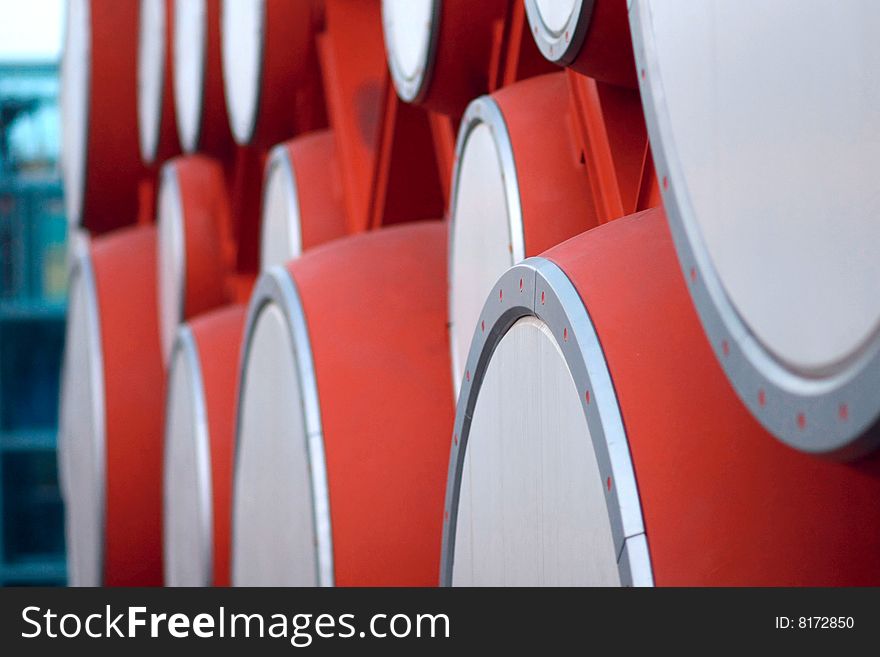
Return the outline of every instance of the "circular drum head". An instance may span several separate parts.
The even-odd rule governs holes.
[[[174,163],[163,167],[158,200],[157,224],[158,306],[160,335],[163,353],[166,364],[170,357],[178,327],[184,315],[184,297],[186,281],[186,254],[183,210],[177,173]]]
[[[81,224],[85,190],[89,125],[90,69],[91,49],[90,6],[87,0],[71,0],[68,4],[64,48],[62,63],[61,104],[62,147],[61,164],[64,187],[66,212],[69,222],[74,225]]]
[[[450,282],[449,313],[454,386],[457,393],[464,372],[463,367],[486,293],[508,268],[525,257],[524,238],[517,180],[510,140],[503,118],[495,101],[488,97],[483,97],[470,104],[463,120],[458,140],[456,165],[451,205],[449,278]]]
[[[261,268],[265,270],[276,265],[284,265],[290,260],[302,254],[299,206],[295,176],[286,145],[279,145],[273,149],[269,162],[264,187],[263,210],[261,233]]]
[[[447,585],[528,585],[532,586],[611,585],[652,585],[653,579],[639,500],[625,431],[613,386],[596,333],[580,298],[565,274],[551,262],[536,258],[508,270],[493,287],[479,317],[483,329],[477,331],[465,366],[471,375],[464,380],[458,402],[446,500],[441,583]]]
[[[265,0],[223,0],[222,11],[222,53],[225,94],[231,129],[238,144],[247,144],[252,140],[260,103],[263,52],[265,37]]]
[[[205,0],[189,0],[174,3],[173,48],[173,82],[176,116],[179,136],[181,145],[186,152],[194,152],[198,147],[203,109],[204,83],[206,62],[207,34],[207,12]]]
[[[304,319],[292,281],[284,269],[275,268],[262,276],[254,293],[248,322],[240,390],[233,501],[233,522],[232,585],[297,586],[332,585],[333,577],[326,476],[316,390]]]
[[[59,440],[59,470],[65,502],[67,552],[70,584],[76,586],[100,586],[103,582],[105,507],[105,443],[103,362],[97,297],[90,257],[87,253],[77,258],[72,270],[69,287],[69,299],[60,395]]]
[[[470,428],[461,481],[452,583],[457,586],[527,585],[536,586],[618,586],[621,582],[601,478],[579,395],[565,360],[547,325],[532,316],[518,320],[501,339],[486,370]],[[543,534],[533,530],[543,525]]]
[[[155,161],[161,124],[165,70],[166,32],[165,0],[141,0],[138,43],[138,108],[140,151],[142,159],[148,163]]]
[[[169,370],[165,425],[164,506],[163,532],[165,584],[171,586],[208,586],[212,585],[213,553],[212,501],[208,424],[198,351],[192,333],[184,325],[179,331]]]
[[[855,438],[876,420],[880,404],[876,391],[880,376],[880,260],[871,247],[880,243],[880,224],[874,215],[876,182],[873,170],[880,153],[880,76],[880,42],[869,36],[880,23],[880,5],[850,2],[829,16],[826,4],[789,0],[762,7],[758,21],[752,4],[711,1],[684,8],[683,3],[635,0],[630,16],[644,104],[664,202],[683,269],[707,333],[740,396],[764,425],[782,440],[807,451],[829,453],[849,450]]]
[[[382,0],[382,15],[387,57],[394,84],[399,96],[405,101],[410,102],[418,100],[423,96],[429,83],[436,47],[436,41],[439,30],[441,0]]]
[[[571,63],[578,54],[589,25],[594,0],[525,0],[526,13],[535,41],[544,57],[553,62],[563,65]]]

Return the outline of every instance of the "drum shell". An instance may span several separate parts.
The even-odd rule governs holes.
[[[535,255],[598,223],[595,204],[584,164],[580,160],[574,141],[568,91],[564,74],[556,73],[529,79],[501,90],[492,95],[502,112],[513,151],[522,214],[525,257]]]
[[[263,204],[265,213],[269,204],[266,198],[270,176],[274,167],[283,167],[286,175],[292,175],[290,195],[295,197],[297,226],[293,228],[299,235],[298,245],[291,245],[291,256],[296,257],[306,250],[342,236],[346,231],[345,208],[336,150],[336,141],[332,131],[322,130],[295,138],[278,145],[266,169],[266,177],[263,186]],[[272,238],[265,232],[267,219],[264,215],[262,241]],[[262,267],[267,266],[263,257]],[[268,251],[264,245],[263,255]]]
[[[322,443],[321,470],[326,472],[327,498],[301,500],[323,526],[325,512],[332,537],[331,569],[317,580],[319,585],[360,586],[436,585],[443,511],[443,487],[447,462],[447,442],[453,415],[445,321],[445,225],[439,221],[413,223],[353,236],[313,249],[287,265],[287,271],[276,269],[262,276],[252,302],[247,336],[252,335],[261,308],[272,301],[260,295],[270,278],[289,277],[296,289],[307,335],[295,339],[309,348],[309,358],[298,359],[299,377],[302,397],[280,402],[304,404],[305,416],[310,405],[302,399],[318,400],[317,418],[305,419],[310,446],[317,435]],[[250,438],[239,426],[234,504],[247,497],[241,475],[241,455]],[[250,382],[244,377],[240,399],[246,399]],[[299,325],[295,310],[288,312],[286,321]],[[244,370],[254,343],[245,345]],[[248,559],[248,554],[236,553],[233,560]],[[322,545],[308,546],[321,555]]]
[[[213,563],[213,586],[230,586],[231,505],[234,446],[235,413],[239,378],[240,353],[246,310],[243,305],[231,305],[198,317],[189,323],[198,352],[207,417],[210,457]]]
[[[526,0],[526,6],[533,35],[546,58],[602,82],[633,88],[638,86],[629,27],[628,8],[626,0],[584,0],[579,15],[571,26],[565,31],[563,40],[547,42],[545,34],[539,26],[540,20],[535,0]]]
[[[221,41],[221,0],[204,0],[205,12],[202,90],[197,123],[194,136],[189,144],[181,128],[181,99],[175,99],[178,136],[184,153],[198,152],[224,160],[228,160],[233,157],[234,143],[228,120],[223,81]],[[173,76],[178,77],[179,55],[176,43],[173,47],[174,57],[174,65]],[[175,0],[175,12],[179,4],[187,0]],[[175,21],[180,19],[175,15]]]
[[[490,91],[493,54],[496,62],[500,55],[492,51],[499,48],[498,29],[508,12],[509,3],[505,0],[491,0],[475,3],[464,0],[447,0],[440,2],[434,22],[434,32],[431,36],[432,46],[428,48],[428,60],[423,79],[414,97],[404,99],[421,105],[430,110],[455,117],[461,116],[470,100]]]
[[[67,208],[69,223],[85,227],[94,235],[135,222],[138,216],[139,184],[146,174],[139,155],[136,96],[137,40],[132,36],[137,34],[138,11],[136,5],[112,0],[88,0],[90,37],[88,46],[91,58],[89,62],[85,125],[81,128],[88,131],[85,144],[81,205],[75,208],[69,202]]]
[[[308,102],[302,103],[302,91],[307,87],[311,88],[319,78],[315,40],[321,25],[321,3],[316,0],[292,1],[288,0],[264,0],[265,19],[256,110],[249,133],[242,143],[266,149],[283,140],[290,138],[298,132],[313,127],[314,117],[303,115],[315,112]],[[225,86],[227,95],[236,91]]]
[[[104,386],[106,473],[104,584],[110,586],[150,586],[162,584],[161,553],[161,444],[165,375],[159,342],[156,301],[155,227],[142,226],[118,230],[92,242],[91,254],[99,313]]]
[[[595,230],[550,250],[544,256],[562,268],[578,290],[599,335],[620,406],[633,459],[656,583],[660,585],[763,586],[790,585],[864,585],[879,582],[880,514],[874,501],[880,488],[880,463],[875,459],[854,465],[835,464],[804,455],[773,441],[741,403],[724,376],[691,303],[662,210],[652,210]]]
[[[164,47],[162,57],[161,107],[158,118],[159,122],[154,151],[150,153],[144,152],[142,139],[141,146],[141,157],[144,164],[148,167],[155,168],[166,160],[179,154],[181,149],[177,133],[172,80],[173,60],[173,34],[174,0],[163,0],[165,23]],[[145,127],[139,123],[139,131],[143,134]],[[139,39],[144,35],[139,30]],[[145,0],[141,0],[142,6]]]

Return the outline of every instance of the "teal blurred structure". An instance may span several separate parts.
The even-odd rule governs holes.
[[[0,520],[0,585],[59,585],[66,581],[62,506],[56,466],[57,406],[60,362],[63,348],[66,289],[66,223],[58,165],[59,145],[59,72],[56,64],[0,63]]]

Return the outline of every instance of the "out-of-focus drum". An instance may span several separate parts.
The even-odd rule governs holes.
[[[321,114],[319,107],[306,112],[300,103],[322,103],[322,98],[303,98],[303,90],[315,93],[320,85],[314,37],[321,24],[321,3],[311,0],[222,0],[222,54],[225,97],[232,133],[238,144],[257,145],[267,148],[310,127],[315,117],[303,116],[303,113]]]
[[[565,74],[560,72],[530,79],[476,100],[469,107],[460,126],[450,208],[449,320],[454,383],[460,386],[471,336],[488,291],[503,272],[526,257],[535,255],[597,224],[597,216],[591,184],[576,146]]]
[[[346,231],[345,210],[334,135],[328,130],[308,134],[278,145],[273,150],[268,161],[263,189],[261,248],[260,264],[263,270],[276,265],[283,265],[312,247],[342,236]]]
[[[158,302],[163,354],[169,358],[179,324],[202,313],[233,301],[234,292],[228,283],[235,271],[236,249],[228,196],[222,166],[215,160],[199,155],[171,159],[162,169],[158,200],[157,224]]]
[[[246,313],[244,305],[232,305],[203,315],[179,328],[168,371],[168,390],[165,409],[164,492],[164,579],[167,586],[228,586],[231,508],[231,492],[235,415],[241,341]]]
[[[69,583],[79,586],[119,585],[134,586],[161,585],[161,458],[164,370],[160,348],[156,306],[156,235],[152,225],[120,229],[87,243],[83,241],[75,253],[70,280],[70,296],[60,398],[59,465],[65,504]]]
[[[507,0],[488,0],[477,3],[460,0],[382,0],[382,13],[385,48],[392,79],[399,96],[404,101],[418,103],[432,110],[457,117],[462,115],[468,103],[474,98],[489,92],[493,53],[496,63],[500,57],[502,26],[510,4]]]
[[[874,214],[877,185],[873,170],[880,153],[880,114],[876,111],[880,85],[880,42],[866,36],[880,25],[880,5],[857,1],[836,7],[832,18],[824,3],[787,1],[764,5],[710,1],[699,3],[633,0],[630,16],[644,107],[663,198],[683,273],[712,348],[742,401],[767,430],[788,445],[810,453],[849,459],[872,449],[880,438],[877,423],[880,409],[880,261],[871,246],[880,243],[880,224]]]
[[[223,159],[230,157],[234,143],[229,123],[224,93],[221,45],[221,0],[175,0],[173,23],[173,90],[178,136],[185,153],[199,152]]]
[[[632,87],[637,85],[627,14],[628,0],[525,0],[526,12],[534,40],[542,54],[549,60],[563,66],[568,66],[581,73],[603,82]]]
[[[309,251],[283,268],[275,267],[260,277],[250,304],[242,363],[233,500],[232,583],[240,585],[436,585],[439,563],[444,487],[453,410],[446,331],[446,225],[437,221],[407,224],[349,237]]]
[[[140,0],[138,36],[137,100],[139,145],[142,160],[148,166],[158,164],[180,152],[175,119],[172,83],[172,68],[171,45],[173,37],[173,0]]]
[[[138,11],[135,3],[112,0],[70,0],[68,4],[62,62],[60,103],[62,136],[61,167],[64,185],[66,214],[71,227],[83,226],[94,235],[137,221],[139,205],[139,184],[146,174],[139,155],[137,101],[137,39]]]
[[[587,232],[507,271],[490,292],[474,332],[452,437],[441,581],[447,585],[876,585],[880,579],[880,460],[844,465],[799,454],[773,440],[740,403],[714,356],[689,299],[663,212],[657,208]]]

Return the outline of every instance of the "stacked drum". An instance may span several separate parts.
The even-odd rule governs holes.
[[[861,3],[840,10],[831,26],[819,8],[786,0],[761,13],[728,2],[465,0],[70,0],[63,69],[64,173],[72,239],[70,304],[61,401],[60,462],[66,506],[71,583],[90,585],[866,585],[880,583],[880,465],[871,452],[880,436],[880,314],[875,300],[880,271],[868,248],[880,235],[871,212],[875,81],[880,51],[859,33],[880,21],[880,11]]]

